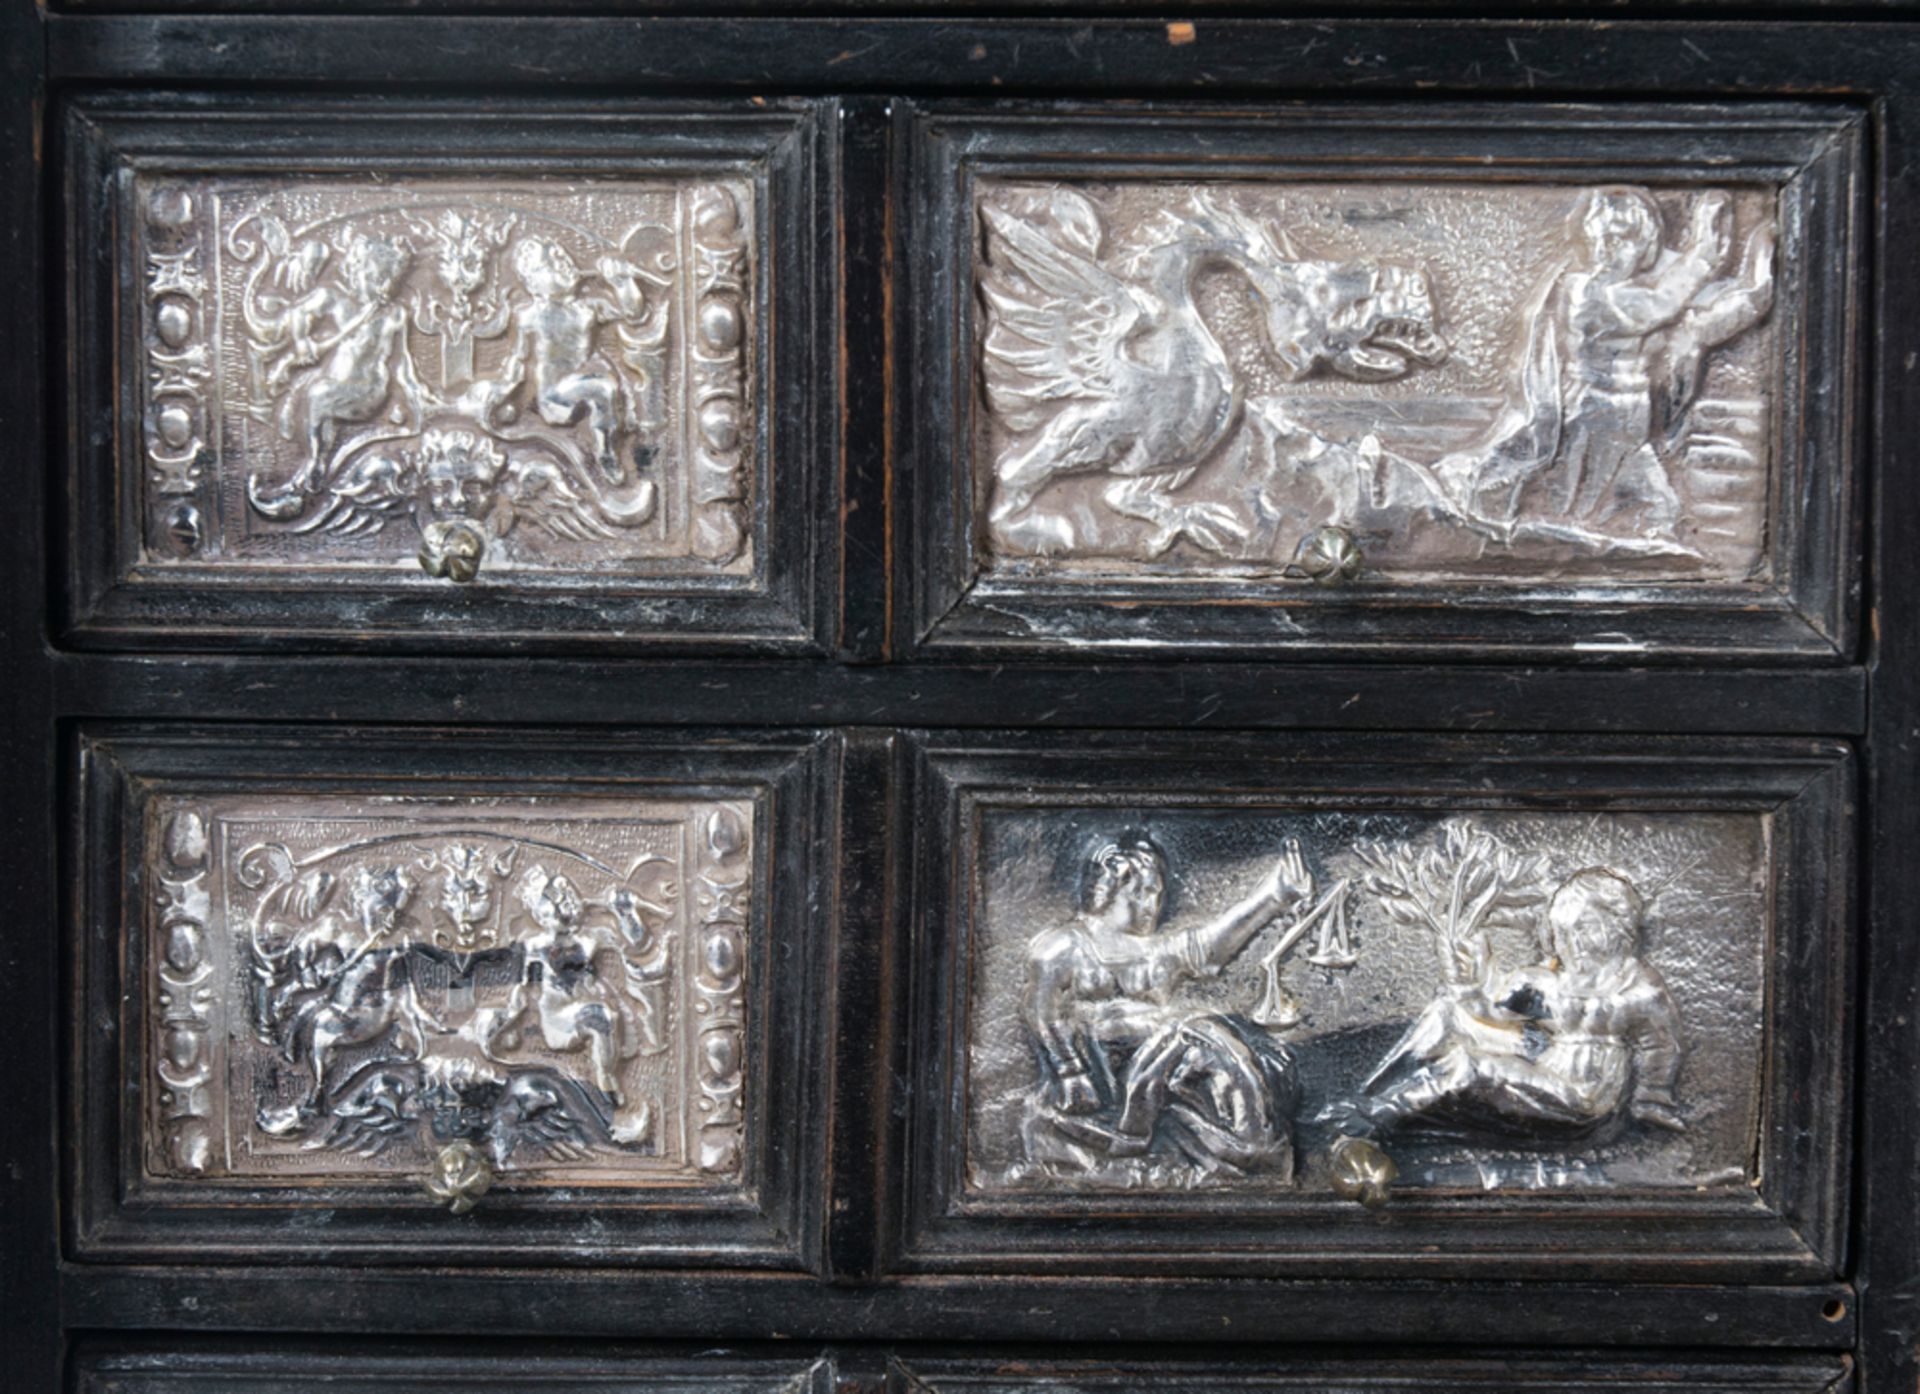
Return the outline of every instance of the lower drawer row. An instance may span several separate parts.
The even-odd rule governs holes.
[[[1515,1394],[1844,1394],[1853,1387],[1849,1361],[1842,1355],[1729,1358],[1578,1353],[1552,1356],[1447,1355],[1385,1359],[1291,1352],[1250,1353],[1230,1358],[1079,1358],[1026,1353],[968,1354],[862,1351],[762,1355],[710,1350],[691,1355],[651,1349],[588,1355],[547,1353],[534,1346],[476,1355],[471,1347],[450,1351],[421,1347],[379,1355],[333,1347],[227,1348],[119,1348],[89,1351],[79,1359],[79,1394],[274,1394],[309,1389],[318,1375],[335,1394],[422,1394],[454,1388],[479,1394],[501,1389],[521,1394],[938,1394],[1012,1394],[1035,1389],[1067,1394],[1131,1394],[1135,1391],[1285,1394],[1448,1394],[1468,1390]]]
[[[874,731],[753,733],[97,726],[76,733],[71,1252],[88,1260],[608,1263],[817,1270],[831,1216],[866,1229],[884,1271],[1675,1277],[1761,1283],[1832,1279],[1842,1260],[1853,938],[1850,761],[1845,745],[1807,740]]]

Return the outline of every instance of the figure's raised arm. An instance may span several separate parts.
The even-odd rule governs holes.
[[[1648,332],[1670,324],[1689,308],[1694,299],[1726,263],[1732,247],[1732,204],[1726,193],[1715,191],[1700,196],[1694,206],[1688,237],[1678,254],[1655,268],[1646,279],[1612,288],[1608,295],[1616,312],[1637,332]]]
[[[616,257],[600,257],[595,266],[600,277],[613,291],[617,304],[605,318],[637,320],[647,315],[647,299],[639,268]]]
[[[1710,283],[1691,303],[1685,324],[1689,334],[1705,348],[1720,345],[1763,319],[1773,305],[1776,232],[1770,224],[1752,231],[1745,242],[1738,274]]]
[[[1266,925],[1313,896],[1315,880],[1303,857],[1298,839],[1289,838],[1274,868],[1255,891],[1209,923],[1188,932],[1193,945],[1196,969],[1218,969],[1234,959]]]

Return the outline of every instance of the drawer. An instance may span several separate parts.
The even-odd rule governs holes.
[[[575,640],[792,651],[810,648],[815,625],[812,551],[828,517],[810,407],[833,360],[834,326],[819,315],[817,210],[834,197],[816,158],[831,109],[819,103],[376,103],[94,96],[66,108],[76,547],[68,572],[66,630],[91,646],[316,643],[525,648]]]
[[[270,1394],[309,1386],[317,1370],[345,1394],[409,1394],[453,1387],[535,1394],[586,1394],[590,1391],[739,1394],[1005,1394],[1031,1390],[1081,1394],[1130,1394],[1134,1391],[1232,1391],[1237,1394],[1291,1391],[1394,1391],[1398,1394],[1445,1394],[1484,1387],[1508,1394],[1596,1394],[1616,1391],[1663,1394],[1696,1388],[1714,1394],[1843,1394],[1853,1386],[1850,1363],[1844,1356],[1722,1357],[1578,1351],[1549,1355],[1476,1352],[1385,1359],[1345,1351],[1251,1348],[1239,1356],[1112,1357],[1079,1350],[878,1348],[853,1345],[814,1351],[768,1353],[764,1347],[719,1348],[584,1346],[563,1353],[544,1342],[469,1341],[456,1345],[359,1343],[352,1351],[288,1342],[265,1348],[186,1339],[176,1345],[128,1344],[86,1350],[78,1360],[80,1394],[170,1394],[176,1390]]]
[[[622,1261],[793,1269],[813,1262],[820,1076],[813,987],[833,931],[808,909],[821,742],[812,736],[571,738],[537,733],[115,729],[90,730],[78,745],[83,847],[79,970],[86,1006],[76,1127],[74,1249],[85,1257],[386,1262],[423,1258],[573,1264]]]
[[[1822,742],[1276,735],[942,733],[918,736],[911,957],[916,977],[903,1093],[900,1267],[913,1271],[1291,1275],[1811,1280],[1837,1271],[1847,1183],[1850,777],[1846,748]]]
[[[132,1346],[85,1352],[78,1361],[80,1394],[278,1394],[312,1387],[318,1373],[337,1394],[436,1394],[449,1388],[518,1394],[834,1394],[833,1364],[828,1359],[692,1351],[685,1348],[605,1350],[597,1354],[558,1351],[532,1343],[519,1349],[473,1340],[454,1347],[415,1346],[383,1349],[378,1342],[362,1341],[352,1350],[292,1343],[253,1349],[188,1341],[172,1349],[161,1346]]]
[[[1319,658],[1386,651],[1448,657],[1551,653],[1579,659],[1759,656],[1829,661],[1852,653],[1858,327],[1850,312],[1861,274],[1862,114],[1844,106],[1291,105],[1258,107],[947,102],[918,106],[904,119],[915,305],[912,516],[911,638],[933,651]]]
[[[1014,1394],[1018,1391],[1060,1391],[1064,1394],[1132,1394],[1136,1391],[1231,1391],[1235,1394],[1279,1394],[1284,1391],[1342,1394],[1392,1390],[1399,1394],[1447,1394],[1472,1389],[1509,1391],[1513,1394],[1598,1394],[1602,1391],[1641,1391],[1645,1394],[1677,1394],[1684,1390],[1705,1390],[1720,1394],[1826,1394],[1853,1388],[1850,1364],[1844,1357],[1750,1361],[1688,1357],[1651,1358],[1613,1353],[1548,1358],[1444,1356],[1415,1360],[1290,1355],[1281,1359],[1087,1360],[900,1359],[893,1365],[888,1388],[903,1394]]]

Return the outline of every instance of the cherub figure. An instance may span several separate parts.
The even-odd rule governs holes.
[[[411,1042],[406,1051],[416,1058],[424,1048],[423,1024],[433,1024],[417,996],[408,965],[407,944],[395,940],[416,888],[404,869],[392,866],[359,867],[351,877],[347,917],[316,913],[281,957],[256,954],[255,973],[263,979],[263,1019],[255,1024],[289,1062],[304,1066],[308,1079],[301,1097],[283,1108],[262,1107],[258,1120],[263,1130],[278,1137],[300,1131],[329,1099],[334,1083],[330,1076],[341,1050],[381,1040],[397,1027]],[[322,910],[334,882],[311,879],[299,888],[309,913]]]
[[[615,300],[578,292],[584,274],[563,246],[545,237],[524,237],[513,246],[510,261],[527,295],[513,306],[513,347],[491,391],[495,408],[531,377],[534,410],[550,425],[564,427],[585,419],[596,463],[609,484],[625,484],[628,472],[616,449],[617,432],[638,430],[634,410],[618,372],[597,354],[597,330],[602,324],[635,323],[647,318],[648,308],[637,270],[613,257],[602,258],[596,267],[600,277],[611,289]]]
[[[1258,890],[1210,922],[1179,931],[1161,927],[1168,877],[1164,855],[1150,839],[1136,836],[1102,846],[1091,856],[1080,915],[1031,939],[1023,1013],[1042,1077],[1022,1132],[1030,1161],[1089,1170],[1158,1151],[1198,1175],[1255,1170],[1292,1175],[1291,1127],[1297,1092],[1291,1057],[1263,1028],[1239,1018],[1182,1010],[1173,994],[1183,982],[1220,973],[1266,925],[1312,896],[1313,880],[1294,842]]]
[[[1674,548],[1682,505],[1668,468],[1707,353],[1764,318],[1772,302],[1774,235],[1769,227],[1750,233],[1738,271],[1729,271],[1733,218],[1730,197],[1715,190],[1695,199],[1687,239],[1676,249],[1663,249],[1662,211],[1648,189],[1603,186],[1584,193],[1570,224],[1581,255],[1552,274],[1535,301],[1519,399],[1508,407],[1481,443],[1436,462],[1432,472],[1466,514],[1509,534],[1519,522],[1546,535],[1593,544],[1612,538],[1641,539]]]
[[[407,340],[408,315],[394,298],[411,259],[408,251],[396,243],[356,234],[347,250],[342,269],[346,293],[330,292],[323,303],[316,290],[307,297],[314,304],[305,321],[310,327],[323,312],[337,324],[331,335],[309,341],[317,365],[301,377],[280,408],[279,427],[285,439],[304,438],[307,458],[291,482],[296,491],[312,494],[325,485],[330,458],[342,426],[367,422],[377,417],[399,384],[402,404],[415,418],[430,399],[417,377]]]
[[[634,1054],[632,1019],[618,987],[602,975],[600,963],[609,947],[592,928],[582,925],[583,899],[568,879],[537,866],[528,869],[520,884],[517,895],[538,929],[523,941],[524,969],[489,1043],[510,1050],[518,1043],[520,1021],[531,1006],[539,1036],[549,1050],[568,1053],[585,1047],[590,1058],[592,1081],[618,1110],[627,1102],[619,1078],[619,1064]]]
[[[261,235],[271,255],[261,256],[249,278],[243,300],[243,313],[249,329],[251,358],[256,392],[274,398],[285,391],[295,373],[320,361],[322,336],[338,332],[352,317],[355,303],[342,288],[319,278],[331,254],[326,243],[315,238],[291,248],[285,227],[275,219],[267,221]],[[261,289],[271,271],[276,289]]]
[[[1686,1129],[1673,1094],[1683,1055],[1677,1009],[1659,973],[1639,955],[1644,903],[1633,883],[1611,869],[1589,868],[1570,875],[1555,891],[1546,909],[1554,956],[1549,962],[1509,973],[1491,970],[1478,982],[1451,986],[1432,1002],[1362,1088],[1362,1098],[1331,1111],[1345,1135],[1360,1136],[1410,1129],[1548,1142],[1590,1137],[1629,1119],[1672,1131]]]

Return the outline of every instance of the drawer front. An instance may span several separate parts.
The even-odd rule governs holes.
[[[814,815],[816,748],[807,738],[708,742],[692,757],[661,739],[601,740],[586,754],[559,740],[444,733],[432,743],[369,730],[237,743],[225,733],[150,730],[89,734],[79,753],[88,832],[83,975],[95,1003],[125,1002],[116,1039],[89,1038],[80,1141],[78,1243],[86,1254],[259,1255],[247,1236],[275,1232],[274,1258],[346,1251],[589,1261],[611,1252],[684,1262],[792,1266],[805,1262],[802,1196],[810,1187],[805,1100],[818,1085],[805,966],[824,950],[805,910],[808,867],[772,854]]]
[[[920,738],[917,983],[903,1263],[922,1269],[1385,1274],[1695,1273],[1801,1280],[1833,1273],[1843,1215],[1847,964],[1848,758],[1839,745],[1671,740],[1636,743],[1291,736],[1200,738],[930,734]]]
[[[850,1346],[775,1355],[758,1350],[610,1347],[562,1353],[543,1343],[468,1342],[464,1347],[397,1346],[366,1341],[352,1354],[290,1343],[267,1348],[185,1341],[173,1348],[151,1343],[85,1351],[77,1361],[82,1394],[170,1394],[176,1390],[270,1394],[307,1386],[322,1368],[330,1386],[354,1394],[409,1394],[452,1387],[523,1394],[643,1394],[705,1394],[1011,1394],[1028,1390],[1078,1394],[1120,1394],[1124,1391],[1232,1391],[1236,1394],[1396,1391],[1400,1394],[1447,1394],[1464,1389],[1491,1389],[1507,1394],[1598,1394],[1603,1391],[1668,1394],[1695,1388],[1714,1394],[1842,1394],[1853,1386],[1848,1361],[1836,1356],[1753,1358],[1578,1352],[1550,1356],[1483,1353],[1396,1360],[1344,1352],[1256,1349],[1241,1357],[1112,1358],[1079,1351],[989,1348],[983,1352]]]
[[[533,1347],[513,1352],[476,1342],[455,1349],[422,1347],[384,1351],[373,1342],[354,1352],[286,1345],[257,1350],[186,1344],[178,1348],[136,1347],[86,1353],[77,1361],[81,1394],[270,1394],[312,1387],[316,1374],[323,1373],[327,1389],[346,1394],[424,1394],[452,1389],[519,1394],[833,1394],[833,1363],[825,1358],[740,1356],[672,1350],[629,1351],[589,1355]]]
[[[65,121],[74,237],[71,309],[80,369],[73,410],[87,424],[74,464],[82,529],[68,597],[74,639],[91,644],[153,644],[157,626],[240,644],[376,639],[412,647],[508,645],[583,637],[796,650],[811,639],[816,464],[807,403],[833,334],[807,322],[814,306],[816,146],[828,109],[817,103],[571,106],[533,100],[474,111],[450,105],[100,99],[74,104]]]
[[[1299,107],[1277,111],[945,104],[917,109],[909,125],[916,293],[927,323],[917,359],[915,637],[942,651],[1088,649],[1130,654],[1218,649],[1249,658],[1393,650],[1443,655],[1548,650],[1588,657],[1757,653],[1829,660],[1850,650],[1853,290],[1860,268],[1860,117],[1843,107]]]
[[[1425,1394],[1484,1388],[1518,1394],[1582,1394],[1626,1390],[1665,1394],[1694,1389],[1723,1394],[1821,1394],[1853,1387],[1849,1363],[1833,1357],[1769,1362],[1676,1358],[1664,1361],[1617,1354],[1542,1359],[1510,1356],[1483,1358],[1442,1357],[1419,1361],[1294,1356],[1280,1359],[1161,1361],[1058,1360],[1029,1363],[970,1358],[946,1360],[908,1357],[895,1362],[888,1389],[905,1394],[1014,1394],[1018,1391],[1056,1391],[1060,1394],[1119,1394],[1123,1391],[1232,1391],[1237,1394],[1279,1394],[1283,1391],[1352,1394],[1375,1390]]]

